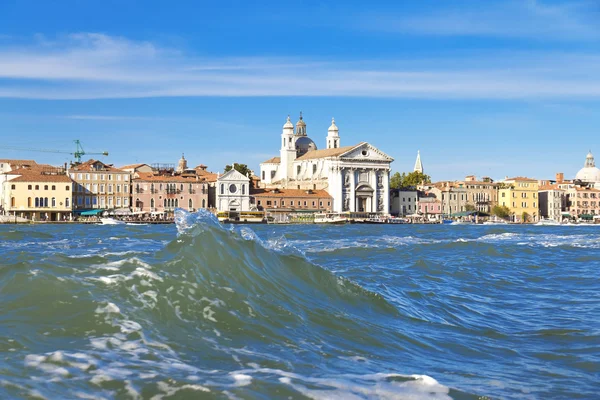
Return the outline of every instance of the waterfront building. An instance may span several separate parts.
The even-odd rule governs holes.
[[[236,212],[247,211],[251,211],[250,200],[250,178],[244,175],[233,168],[217,178],[217,184],[216,207],[218,211],[232,211]]]
[[[217,180],[220,174],[208,171],[208,167],[204,164],[200,164],[194,168],[195,171],[200,180],[208,184],[208,208],[216,209]]]
[[[418,200],[418,190],[398,189],[391,189],[390,209],[390,213],[395,216],[405,216],[413,214],[417,212]]]
[[[279,157],[273,157],[261,164],[261,187],[266,188],[309,190],[326,190],[333,200],[332,210],[336,212],[350,211],[361,212],[389,213],[389,174],[392,158],[367,142],[363,142],[350,146],[342,146],[338,127],[333,119],[328,130],[325,149],[318,150],[316,144],[307,135],[306,125],[301,114],[295,129],[289,117],[283,127]]]
[[[600,189],[595,188],[590,185],[586,186],[572,185],[565,190],[566,210],[571,218],[577,219],[592,220],[596,216],[600,216]]]
[[[134,213],[148,212],[158,214],[172,213],[176,207],[182,208],[192,212],[202,208],[208,208],[208,183],[196,173],[196,169],[187,167],[187,162],[183,155],[176,168],[173,164],[140,164],[122,167],[132,172],[132,207]]]
[[[117,209],[128,209],[130,206],[130,172],[116,168],[112,165],[104,163],[98,160],[91,159],[87,161],[72,166],[69,171],[70,177],[75,183],[73,186],[73,210],[100,209],[108,210]]]
[[[511,213],[511,219],[515,222],[537,222],[539,214],[538,203],[538,180],[525,177],[515,177],[513,178],[507,178],[498,184],[498,205],[507,206]],[[523,221],[523,216],[525,212],[529,216],[528,221]]]
[[[3,174],[2,185],[2,195],[0,199],[1,207],[5,214],[38,221],[59,221],[71,218],[72,204],[72,190],[73,182],[66,173],[64,168],[38,164],[34,163],[13,163],[8,167],[9,171]]]
[[[424,217],[425,221],[440,220],[442,215],[442,210],[441,201],[432,193],[428,194],[423,194],[418,197],[418,213]]]
[[[562,221],[563,217],[563,208],[565,204],[565,191],[560,188],[558,184],[547,184],[539,186],[538,198],[539,200],[539,212],[540,218],[552,219],[558,222]]]
[[[480,180],[477,180],[475,176],[471,175],[466,177],[464,181],[458,184],[461,185],[466,189],[467,201],[471,208],[477,211],[488,214],[491,213],[492,208],[497,204],[498,196],[498,186],[490,177],[484,177]]]
[[[466,188],[458,182],[446,181],[438,182],[432,185],[422,185],[423,189],[432,193],[440,200],[442,209],[442,214],[446,216],[450,216],[457,213],[467,211],[468,195]]]
[[[309,189],[305,190],[295,189],[275,189],[254,189],[251,193],[251,202],[257,209],[272,212],[323,212],[332,210],[333,198],[324,190],[315,190]]]

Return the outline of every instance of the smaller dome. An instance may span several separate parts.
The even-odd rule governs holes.
[[[333,117],[332,119],[332,123],[328,130],[328,132],[338,132],[339,130],[335,123],[335,121]]]
[[[296,123],[296,127],[305,127],[306,125],[306,124],[303,120],[302,112],[300,112],[300,114],[298,122]]]
[[[289,115],[288,115],[286,123],[284,124],[283,129],[289,129],[289,128],[293,129],[294,127],[292,123]]]
[[[296,149],[297,157],[299,157],[309,152],[310,151],[317,150],[317,147],[315,143],[310,138],[306,136],[302,136],[297,139],[295,143]]]

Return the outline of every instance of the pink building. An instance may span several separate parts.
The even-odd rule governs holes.
[[[442,210],[441,203],[436,197],[418,197],[418,209],[420,214],[425,216],[426,215],[430,216],[430,218],[438,218],[442,214]]]

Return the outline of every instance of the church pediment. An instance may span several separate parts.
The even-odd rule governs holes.
[[[379,161],[391,163],[394,159],[390,156],[373,146],[368,143],[364,142],[345,153],[339,156],[341,159],[349,161],[358,161],[362,160],[369,161]]]
[[[249,182],[249,178],[245,176],[236,170],[235,169],[231,169],[231,170],[225,173],[218,178],[219,182],[223,181],[232,182]]]

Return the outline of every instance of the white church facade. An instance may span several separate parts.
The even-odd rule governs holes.
[[[388,214],[390,209],[389,181],[391,157],[367,142],[362,142],[352,146],[342,146],[338,128],[333,119],[326,138],[326,149],[319,150],[314,142],[307,136],[305,123],[301,114],[295,128],[289,117],[283,127],[279,157],[274,157],[260,164],[262,186],[269,188],[313,190],[326,190],[333,199],[333,212],[367,212]]]
[[[238,212],[251,210],[249,190],[250,192],[250,179],[234,169],[232,169],[220,176],[217,180],[216,207],[218,211],[233,211]]]

